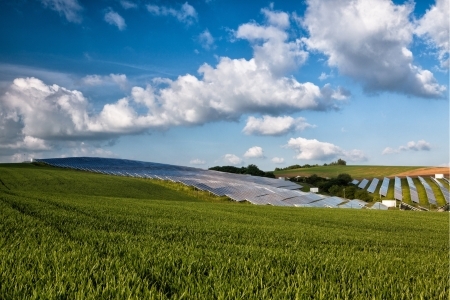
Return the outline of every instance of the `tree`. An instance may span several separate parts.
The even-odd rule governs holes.
[[[337,175],[337,180],[339,181],[340,185],[344,185],[345,186],[349,184],[352,180],[352,178],[349,174],[345,173],[344,173]]]

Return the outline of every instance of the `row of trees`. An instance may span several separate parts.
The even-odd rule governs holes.
[[[335,178],[330,179],[321,177],[315,174],[308,177],[302,177],[292,178],[291,181],[302,182],[308,183],[308,184],[319,188],[320,191],[327,193],[333,196],[344,197],[347,199],[358,199],[363,200],[369,202],[373,201],[373,196],[369,194],[366,190],[357,188],[357,187],[351,184],[352,178],[349,174],[342,173],[344,174],[340,174]]]
[[[275,171],[287,170],[305,168],[309,168],[316,167],[320,166],[318,164],[312,165],[308,164],[302,165],[295,164],[284,168],[275,168]],[[345,166],[346,165],[346,161],[342,159],[339,158],[337,161],[326,164],[328,163],[323,164],[323,166],[343,165]]]
[[[230,173],[241,174],[247,174],[255,176],[274,178],[275,178],[274,173],[272,172],[265,172],[259,169],[256,165],[252,164],[251,164],[246,167],[223,166],[217,166],[209,168],[209,170],[213,170]]]

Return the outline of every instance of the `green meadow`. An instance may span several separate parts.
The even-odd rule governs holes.
[[[134,178],[110,176],[29,164],[0,164],[0,299],[449,299],[449,213],[278,207],[243,204],[211,196],[176,183]]]

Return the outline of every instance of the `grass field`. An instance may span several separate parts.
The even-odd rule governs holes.
[[[0,299],[273,299],[449,299],[449,273],[448,246],[449,240],[448,213],[337,209],[290,208],[239,204],[211,196],[174,183],[104,175],[23,164],[0,165]]]
[[[322,177],[337,177],[338,174],[345,173],[350,174],[354,178],[359,179],[368,178],[380,178],[392,176],[401,173],[422,168],[418,166],[363,166],[351,165],[343,166],[335,165],[333,166],[321,166],[309,168],[304,168],[292,170],[287,170],[277,171],[273,173],[277,176],[291,177],[298,176],[309,176],[315,174]]]

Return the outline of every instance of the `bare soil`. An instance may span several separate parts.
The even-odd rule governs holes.
[[[427,176],[433,176],[436,174],[444,174],[444,176],[448,178],[450,175],[450,168],[446,167],[424,167],[426,168],[422,168],[404,172],[396,174],[395,176],[399,177],[403,177],[410,176],[408,177]]]

